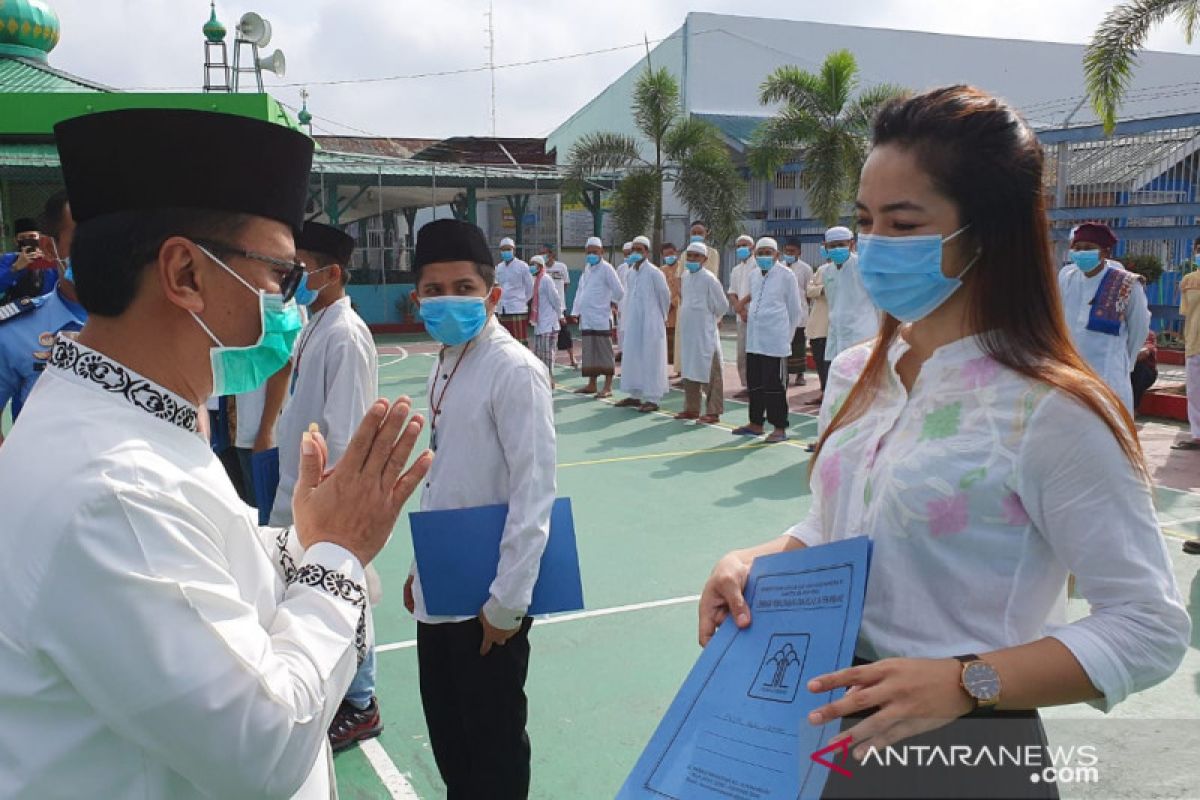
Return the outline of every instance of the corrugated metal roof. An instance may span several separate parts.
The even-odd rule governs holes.
[[[1129,184],[1140,179],[1146,182],[1192,153],[1196,149],[1187,145],[1194,143],[1200,132],[1196,129],[1186,129],[1125,138],[1072,144],[1070,148],[1070,159],[1069,181],[1072,186],[1112,186],[1131,189],[1140,188]],[[1156,174],[1148,176],[1144,174],[1148,169]]]
[[[95,92],[113,92],[113,89],[26,58],[0,58],[0,93]]]
[[[755,130],[769,118],[761,116],[749,116],[697,113],[693,113],[692,117],[711,123],[729,138],[741,144],[743,149],[748,146]]]

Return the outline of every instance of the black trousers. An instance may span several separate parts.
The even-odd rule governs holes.
[[[1131,380],[1133,395],[1133,406],[1135,411],[1140,405],[1141,400],[1146,391],[1156,382],[1158,376],[1157,369],[1147,360],[1137,361],[1131,375]]]
[[[824,337],[810,339],[810,343],[819,379],[821,390],[824,391],[826,384],[829,366],[829,362],[825,361],[825,353],[827,338]]]
[[[421,698],[435,760],[447,790],[447,800],[526,800],[530,782],[530,742],[526,731],[527,703],[524,691],[530,651],[528,633],[533,621],[527,617],[519,631],[502,646],[494,646],[486,657],[478,655],[483,633],[478,618],[459,623],[433,624],[419,623],[417,640]]]
[[[752,425],[762,425],[764,421],[768,421],[777,428],[786,428],[788,424],[788,408],[785,388],[783,383],[786,367],[784,358],[768,356],[754,353],[747,353],[747,379],[750,396],[749,418]]]

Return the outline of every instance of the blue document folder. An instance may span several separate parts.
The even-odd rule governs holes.
[[[619,794],[617,798],[699,800],[820,798],[829,769],[810,758],[840,731],[840,720],[813,727],[806,719],[809,712],[840,697],[845,690],[813,694],[806,687],[810,679],[851,665],[862,614],[871,547],[868,537],[856,538],[755,559],[744,593],[751,610],[752,624],[742,631],[728,618],[704,649]]]
[[[476,616],[489,597],[489,588],[496,576],[500,553],[500,544],[508,513],[507,504],[460,509],[410,513],[412,538],[426,609],[433,616]],[[583,598],[571,503],[569,497],[555,500],[551,515],[549,539],[541,561],[539,577],[534,587],[529,615],[537,615],[584,609]]]

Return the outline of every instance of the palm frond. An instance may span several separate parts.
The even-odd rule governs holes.
[[[1186,41],[1189,45],[1192,43],[1197,26],[1198,20],[1200,20],[1200,0],[1185,0],[1176,13],[1183,27]]]
[[[827,225],[833,225],[841,217],[849,192],[848,187],[851,181],[857,181],[857,174],[852,178],[846,174],[844,144],[840,131],[831,130],[815,141],[805,150],[803,168],[800,175],[800,182],[812,205],[812,215]]]
[[[820,99],[822,110],[827,116],[836,117],[842,112],[858,84],[858,70],[854,55],[845,49],[830,53],[822,64],[820,76]]]
[[[652,223],[657,198],[661,193],[661,178],[655,170],[643,167],[635,169],[619,182],[613,196],[613,214],[618,236],[623,239],[629,239],[648,232]]]
[[[1186,6],[1195,5],[1195,0],[1131,0],[1112,9],[1097,28],[1083,58],[1084,73],[1088,94],[1095,112],[1103,122],[1106,133],[1111,133],[1116,123],[1117,111],[1132,79],[1134,66],[1151,28],[1173,14],[1186,13]]]
[[[794,159],[803,148],[823,131],[823,121],[804,112],[797,112],[790,108],[771,118],[758,127],[753,135],[747,155],[747,162],[753,175],[762,178],[769,178],[782,165]]]
[[[904,97],[911,93],[896,84],[879,84],[863,91],[846,108],[842,117],[848,129],[858,135],[870,139],[875,118],[883,106],[895,99]]]
[[[705,219],[715,242],[725,242],[735,234],[742,215],[746,196],[746,185],[725,148],[702,147],[689,153],[688,158],[680,164],[673,184],[675,195],[694,216]]]
[[[634,89],[633,107],[635,122],[643,135],[653,143],[659,143],[681,112],[679,87],[677,81],[664,66],[656,70],[646,69],[638,79]]]
[[[706,150],[719,149],[724,150],[725,146],[720,132],[712,123],[690,116],[681,120],[670,128],[663,140],[663,151],[669,160],[678,162],[686,159],[689,154]]]
[[[770,105],[781,102],[785,108],[807,111],[815,116],[824,113],[821,100],[822,84],[819,76],[793,65],[785,65],[778,68],[766,77],[760,87],[759,101],[761,105]]]

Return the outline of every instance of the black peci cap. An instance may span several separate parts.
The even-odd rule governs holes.
[[[330,257],[343,266],[348,266],[356,244],[354,238],[336,227],[310,221],[304,224],[303,228],[295,238],[295,244],[297,248],[321,254]]]
[[[277,124],[237,115],[195,110],[153,109],[131,109],[83,115],[58,123],[54,129],[72,213],[77,223],[121,212],[185,208],[246,214],[280,221],[299,231],[303,224],[313,152],[313,141],[303,134]]]
[[[414,269],[418,271],[427,264],[433,263],[457,261],[469,261],[479,265],[492,266],[492,258],[485,236],[480,228],[470,223],[450,218],[434,220],[422,227],[418,233],[415,249]]]

